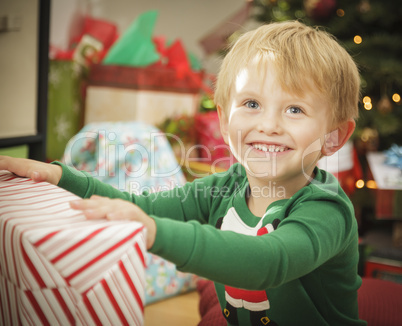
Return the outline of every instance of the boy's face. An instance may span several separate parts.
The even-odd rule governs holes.
[[[317,162],[321,155],[321,148],[326,134],[330,132],[330,108],[324,98],[309,90],[306,84],[306,90],[302,97],[285,92],[276,81],[274,65],[271,61],[267,66],[266,74],[258,73],[257,67],[250,67],[241,71],[238,76],[231,91],[230,107],[224,111],[220,108],[221,130],[226,143],[230,145],[232,151],[237,160],[245,166],[249,179],[284,182],[300,182],[304,185],[310,177]],[[307,81],[301,79],[301,84]]]

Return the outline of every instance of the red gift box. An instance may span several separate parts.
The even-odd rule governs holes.
[[[402,191],[398,190],[389,190],[375,189],[376,206],[375,204],[376,212],[376,219],[402,219],[402,206],[401,201],[402,195]]]
[[[394,281],[398,282],[402,282],[402,262],[396,260],[377,257],[369,257],[365,263],[365,277],[369,277],[385,279]]]
[[[89,78],[89,86],[98,86],[122,88],[140,90],[154,90],[170,92],[198,94],[202,85],[203,77],[203,73],[190,71],[183,75],[178,76],[177,70],[171,67],[160,65],[145,67],[138,67],[111,65],[104,65],[98,64],[92,66]]]
[[[145,284],[145,229],[141,224],[134,222],[98,220],[87,220],[82,213],[71,209],[68,202],[79,198],[62,189],[47,183],[34,183],[31,179],[18,178],[8,172],[0,171],[0,299],[0,325],[56,325],[79,324],[83,325],[104,324],[124,324],[143,325],[144,288]]]

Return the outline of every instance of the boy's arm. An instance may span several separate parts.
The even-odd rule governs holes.
[[[111,186],[96,179],[92,177],[90,173],[83,171],[79,171],[72,167],[66,165],[56,161],[50,165],[59,166],[62,170],[62,175],[60,180],[57,185],[62,188],[67,190],[82,198],[89,198],[94,195],[96,195],[111,198],[117,198],[131,201],[131,197],[129,193],[120,191]]]
[[[137,205],[146,213],[150,215],[166,217],[181,221],[198,220],[202,223],[207,223],[212,201],[211,190],[220,188],[228,180],[233,180],[229,176],[218,178],[211,176],[196,180],[181,187],[177,187],[170,190],[152,193],[144,193],[140,195],[136,195],[121,191],[92,177],[86,172],[79,171],[58,162],[53,162],[63,168],[63,175],[58,185],[82,198],[89,198],[94,195],[111,198],[127,200]]]
[[[166,219],[153,217],[156,223],[156,237],[151,252],[175,263],[181,271],[194,273],[220,283],[242,288],[254,290],[260,290],[281,285],[287,282],[304,276],[339,254],[353,242],[357,240],[357,229],[352,221],[353,217],[345,217],[336,203],[323,202],[310,205],[306,203],[304,210],[297,212],[296,216],[286,218],[274,232],[260,236],[251,236],[235,233],[231,231],[221,231],[209,225],[201,225],[195,221],[184,223]],[[346,262],[352,268],[357,264],[358,254],[357,249],[350,252]],[[312,217],[308,208],[315,206],[321,213]]]

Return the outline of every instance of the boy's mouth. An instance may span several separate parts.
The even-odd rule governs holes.
[[[252,143],[251,146],[256,149],[264,152],[275,153],[283,152],[290,149],[288,147],[281,145],[268,144],[258,143]]]

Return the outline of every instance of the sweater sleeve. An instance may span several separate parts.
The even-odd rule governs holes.
[[[117,189],[92,177],[89,173],[77,170],[58,162],[54,162],[62,167],[63,172],[62,177],[58,185],[82,198],[89,198],[93,195],[97,195],[112,198],[118,198],[130,201],[138,206],[149,215],[160,217],[168,218],[180,221],[198,220],[202,223],[207,223],[213,199],[219,198],[219,189],[227,189],[223,187],[229,181],[233,182],[234,178],[231,178],[234,172],[230,170],[217,177],[213,175],[187,183],[182,187],[177,187],[173,189],[159,192],[151,193],[145,192],[140,195],[131,194]]]
[[[229,231],[223,231],[216,229],[209,225],[201,225],[196,222],[182,223],[156,218],[157,230],[157,238],[150,251],[175,263],[181,271],[194,273],[220,283],[253,290],[260,290],[280,285],[305,275],[316,269],[341,253],[357,235],[356,230],[351,224],[336,202],[312,202],[304,203],[302,208],[296,211],[283,222],[274,232],[258,237],[239,234]]]
[[[52,164],[56,164],[62,167],[62,176],[58,184],[58,186],[69,191],[78,196],[82,198],[89,198],[93,195],[97,195],[112,198],[118,198],[132,201],[131,197],[129,193],[120,191],[116,189],[110,185],[104,183],[94,178],[87,172],[83,171],[79,171],[74,168],[59,162],[52,162]]]

